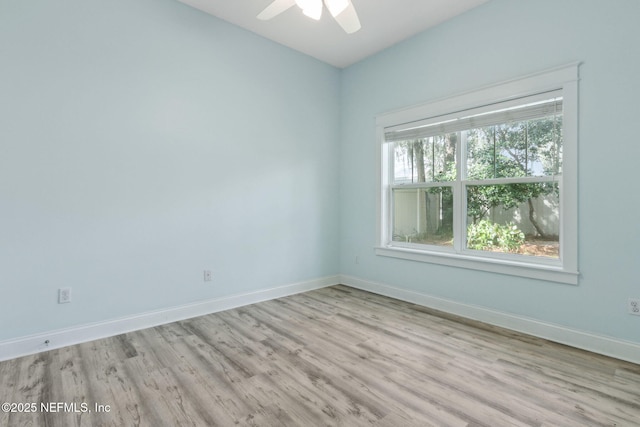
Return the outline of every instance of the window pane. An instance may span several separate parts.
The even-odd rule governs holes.
[[[502,124],[483,128],[471,129],[466,132],[467,142],[467,175],[469,179],[477,180],[497,178],[556,175],[561,173],[562,138],[562,116],[552,116],[539,119]]]
[[[456,179],[455,153],[458,135],[457,133],[413,140],[401,141],[394,143],[394,180],[395,184],[410,183],[451,181]]]
[[[497,252],[507,252],[524,255],[559,258],[559,185],[555,183],[533,183],[525,184],[467,186],[467,248]]]
[[[528,142],[528,171],[531,176],[548,176],[561,174],[562,170],[562,116],[556,116],[554,117],[529,121],[527,130]]]
[[[453,246],[453,193],[451,187],[431,187],[433,188],[410,189],[393,189],[393,241],[404,242],[448,246]]]
[[[467,138],[467,178],[476,180],[496,178],[495,163],[495,144],[494,127],[483,128],[473,129],[466,132]]]

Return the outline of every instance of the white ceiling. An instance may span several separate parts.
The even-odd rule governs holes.
[[[489,0],[352,0],[362,25],[361,30],[351,35],[346,34],[325,9],[320,21],[315,21],[303,15],[301,10],[295,6],[269,21],[260,21],[255,17],[273,0],[178,0],[184,3],[262,36],[340,68],[344,68],[405,39],[484,3]]]

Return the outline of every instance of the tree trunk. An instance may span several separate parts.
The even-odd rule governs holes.
[[[421,140],[415,140],[413,144],[414,159],[417,171],[417,182],[422,183],[426,182],[426,175],[424,157],[425,156],[423,141]],[[428,216],[426,200],[426,194],[424,191],[420,191],[418,197],[418,204],[417,233],[421,234],[427,231],[428,221]]]
[[[444,233],[453,233],[453,198],[452,193],[447,193],[446,198],[443,194],[442,201],[442,211],[443,215],[442,222],[440,225],[440,231]],[[444,169],[442,172],[448,176],[448,172],[447,167],[450,165],[455,165],[456,157],[456,150],[458,138],[458,133],[452,133],[447,135],[445,141],[445,150]]]
[[[529,219],[539,236],[543,238],[547,238],[546,234],[539,224],[536,219],[536,214],[534,208],[533,203],[531,198],[528,198],[527,200],[529,208]]]
[[[418,175],[417,180],[418,183],[426,182],[426,178],[424,158],[424,148],[422,140],[418,140],[413,143],[413,147],[415,159],[416,166]]]

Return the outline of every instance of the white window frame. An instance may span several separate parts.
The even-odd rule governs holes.
[[[572,64],[427,103],[378,115],[376,119],[378,179],[377,224],[377,246],[374,251],[377,255],[485,271],[577,285],[579,276],[578,267],[578,202],[577,198],[578,180],[578,99],[579,63]],[[558,259],[548,259],[540,257],[494,253],[464,249],[463,225],[461,220],[454,220],[454,238],[458,240],[455,248],[424,245],[398,244],[393,241],[392,221],[393,143],[385,141],[385,130],[409,123],[429,121],[429,119],[552,91],[560,91],[563,99],[563,155],[562,174],[558,179],[560,187],[560,251]],[[462,179],[449,183],[432,183],[437,186],[448,185],[458,186],[454,190],[454,212],[466,211]],[[464,154],[456,150],[459,175]]]

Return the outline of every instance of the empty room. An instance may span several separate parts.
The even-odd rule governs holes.
[[[638,426],[640,418],[640,280],[634,266],[640,261],[639,197],[635,187],[640,159],[636,113],[640,113],[640,1],[631,0],[0,0],[0,426],[584,426]]]

